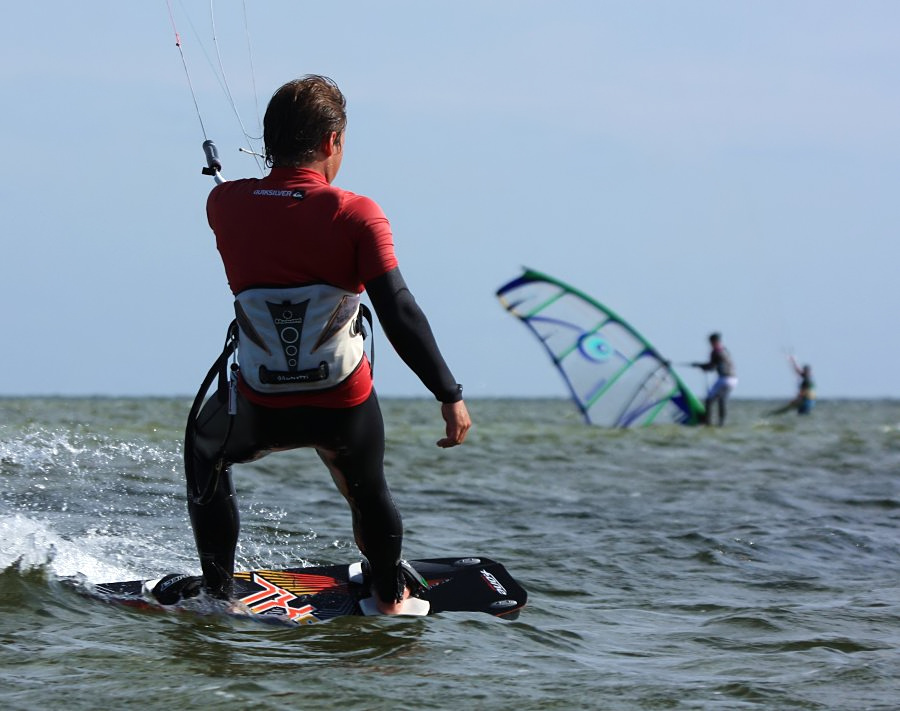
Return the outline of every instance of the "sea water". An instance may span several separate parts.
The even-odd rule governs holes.
[[[565,400],[470,400],[474,427],[465,446],[443,451],[434,445],[442,429],[436,402],[384,399],[389,482],[406,526],[404,553],[409,558],[482,555],[500,561],[529,590],[529,604],[514,621],[473,613],[451,613],[425,618],[346,618],[308,627],[273,627],[238,618],[143,611],[105,604],[77,593],[93,583],[199,570],[184,501],[180,445],[189,399],[0,399],[0,702],[4,709],[187,708],[250,709],[897,709],[900,703],[900,401],[822,401],[809,417],[766,415],[773,402],[734,400],[725,428],[658,427],[623,431],[587,427]],[[357,561],[346,506],[314,453],[305,450],[275,454],[234,471],[242,515],[239,568]]]

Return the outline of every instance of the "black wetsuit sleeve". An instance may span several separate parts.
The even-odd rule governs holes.
[[[456,402],[462,399],[461,387],[456,382],[441,354],[427,319],[408,288],[398,267],[364,284],[385,335],[401,358],[438,400],[444,403]]]
[[[698,362],[692,363],[693,366],[701,369],[705,371],[710,371],[716,368],[718,364],[720,357],[714,350],[710,355],[709,361],[704,363],[705,362]]]

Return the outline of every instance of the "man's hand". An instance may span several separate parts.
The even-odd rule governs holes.
[[[438,447],[447,448],[461,444],[465,439],[467,433],[471,426],[471,420],[464,402],[461,400],[454,403],[444,403],[441,407],[441,413],[446,425],[446,437],[441,439],[436,443]]]

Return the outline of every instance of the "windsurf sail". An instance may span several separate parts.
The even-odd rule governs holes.
[[[522,275],[501,287],[496,293],[504,307],[523,322],[540,341],[562,376],[574,401],[589,424],[622,428],[660,423],[698,424],[703,418],[704,408],[658,351],[631,326],[610,309],[573,287],[545,274],[527,268]]]

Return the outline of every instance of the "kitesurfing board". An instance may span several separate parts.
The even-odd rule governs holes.
[[[246,571],[235,573],[234,598],[241,603],[240,609],[269,621],[282,621],[300,625],[327,621],[341,616],[372,614],[371,592],[363,583],[361,564]],[[416,593],[417,614],[433,614],[455,611],[481,612],[513,620],[527,601],[527,594],[500,563],[481,557],[439,558],[408,561],[428,583],[427,588]],[[93,593],[105,601],[146,608],[170,608],[161,604],[151,591],[157,581],[134,580],[99,584],[94,587]],[[178,583],[200,581],[197,577],[177,576]]]

